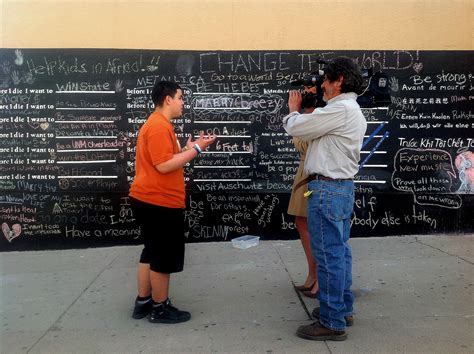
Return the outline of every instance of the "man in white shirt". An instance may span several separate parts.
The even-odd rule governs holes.
[[[345,57],[337,57],[326,66],[322,88],[327,105],[309,114],[300,114],[301,94],[297,91],[291,91],[288,102],[290,114],[283,118],[283,126],[289,135],[308,141],[309,145],[305,162],[305,169],[308,175],[308,225],[310,234],[312,251],[318,263],[318,276],[320,287],[320,307],[313,310],[313,315],[318,321],[313,324],[299,327],[297,335],[302,338],[314,340],[345,340],[347,336],[345,329],[353,323],[353,295],[350,289],[352,282],[352,257],[349,243],[350,223],[354,200],[354,185],[353,178],[358,171],[358,163],[360,159],[360,151],[367,124],[356,99],[362,85],[362,78],[359,67],[352,59]]]

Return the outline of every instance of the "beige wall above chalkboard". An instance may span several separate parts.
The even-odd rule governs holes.
[[[473,49],[473,15],[472,0],[415,0],[393,1],[343,0],[339,1],[319,0],[301,0],[289,2],[285,0],[192,0],[172,1],[166,0],[130,1],[78,0],[49,1],[26,0],[0,0],[0,46],[6,48],[98,48],[183,49],[259,50],[270,49],[371,49],[468,50]]]

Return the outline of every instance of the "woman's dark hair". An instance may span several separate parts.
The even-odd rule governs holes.
[[[353,59],[346,57],[338,57],[328,63],[324,71],[327,78],[330,82],[337,81],[342,74],[343,80],[341,88],[341,93],[352,92],[359,94],[362,92],[362,88],[363,80],[360,69],[358,65]]]
[[[303,92],[302,97],[301,107],[302,109],[307,108],[313,108],[324,107],[326,104],[323,99],[321,94],[312,93],[308,92]]]
[[[155,85],[152,91],[151,98],[152,96],[153,103],[157,106],[161,107],[163,104],[166,97],[167,96],[171,96],[173,99],[176,94],[178,89],[182,89],[181,88],[177,83],[168,81],[160,81],[155,84]]]

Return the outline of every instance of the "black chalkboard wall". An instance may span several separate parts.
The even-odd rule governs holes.
[[[174,124],[179,138],[184,144],[187,134],[202,130],[219,135],[217,144],[186,168],[188,191],[186,217],[188,242],[223,241],[245,234],[259,235],[263,239],[296,239],[294,219],[286,214],[290,191],[299,158],[281,124],[281,119],[288,111],[286,101],[289,82],[319,68],[316,59],[346,55],[356,59],[364,67],[388,74],[392,97],[390,107],[363,109],[369,125],[363,149],[352,225],[352,237],[434,233],[464,233],[473,231],[474,143],[472,51],[310,51],[201,51],[49,49],[0,49],[0,222],[2,226],[0,249],[5,251],[99,246],[137,243],[140,235],[128,202],[127,191],[134,174],[134,155],[137,132],[153,108],[148,95],[156,80],[175,80],[186,89],[186,114]]]

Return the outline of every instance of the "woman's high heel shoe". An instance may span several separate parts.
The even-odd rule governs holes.
[[[303,285],[297,286],[295,284],[294,288],[299,291],[311,291],[314,286],[316,282],[315,280],[309,287],[307,287]]]
[[[319,299],[319,289],[316,293],[312,293],[310,288],[310,290],[304,291],[302,291],[302,294],[307,297],[310,298],[314,298]]]

